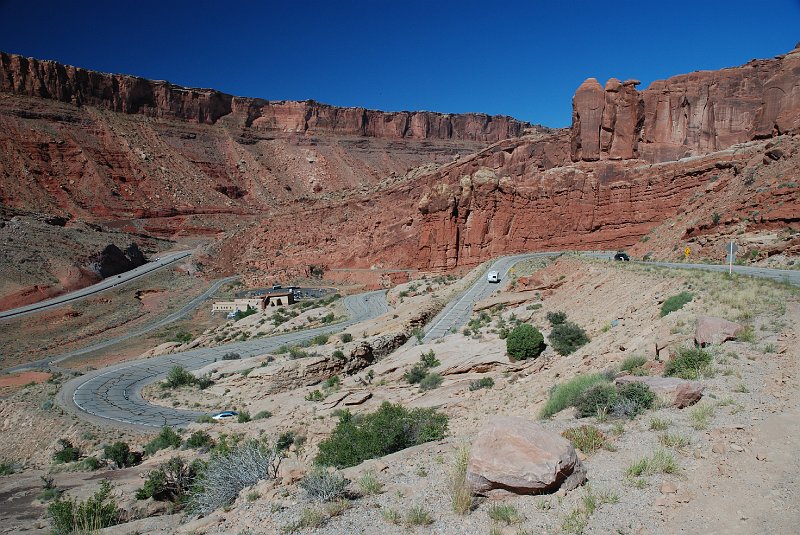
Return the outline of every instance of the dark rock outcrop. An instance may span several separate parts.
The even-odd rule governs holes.
[[[90,260],[90,268],[101,277],[105,278],[127,272],[146,263],[147,261],[144,255],[135,243],[127,247],[124,253],[120,248],[113,244],[107,246]]]

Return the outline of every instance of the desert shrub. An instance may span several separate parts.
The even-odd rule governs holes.
[[[499,522],[503,522],[508,525],[520,523],[524,520],[522,516],[512,504],[491,504],[487,509],[488,516],[493,520]]]
[[[267,410],[262,410],[255,414],[253,417],[254,420],[259,420],[268,418],[272,416],[271,412]]]
[[[111,496],[111,484],[104,480],[101,484],[100,489],[82,503],[72,499],[58,499],[48,506],[47,515],[50,519],[54,535],[70,535],[76,533],[91,533],[103,528],[115,525],[120,522],[121,513],[116,503]]]
[[[490,377],[484,377],[471,382],[469,387],[470,391],[474,391],[485,388],[488,389],[492,388],[494,385],[494,380]]]
[[[708,375],[711,367],[712,355],[701,348],[695,348],[689,347],[678,349],[675,355],[666,362],[664,373],[665,376],[675,376],[686,379],[697,379],[704,375]]]
[[[406,515],[405,521],[406,525],[410,526],[431,525],[434,521],[430,513],[421,506],[414,506],[409,509]]]
[[[342,333],[340,336],[341,341],[344,343],[348,343],[352,341],[354,336],[350,333]]]
[[[259,310],[248,305],[246,311],[236,311],[233,318],[237,321],[241,319],[253,315]]]
[[[562,311],[555,311],[546,313],[546,317],[552,326],[559,325],[565,323],[567,319],[566,313]]]
[[[562,431],[562,436],[571,442],[573,446],[579,449],[585,453],[591,453],[605,445],[605,438],[601,431],[594,426],[586,425],[572,428]]]
[[[335,390],[340,388],[341,384],[341,378],[337,375],[333,375],[325,380],[323,383],[323,388],[327,390]]]
[[[658,450],[650,457],[645,457],[634,463],[627,468],[626,473],[629,477],[638,477],[644,475],[650,475],[658,473],[666,473],[671,474],[678,471],[678,466],[672,454],[664,450]]]
[[[325,396],[320,390],[316,389],[306,394],[305,399],[306,401],[310,401],[317,402],[325,400]]]
[[[187,438],[185,444],[187,448],[198,449],[207,449],[213,446],[214,442],[210,435],[203,431],[196,431]]]
[[[472,490],[466,479],[466,475],[469,458],[469,448],[466,446],[462,446],[456,451],[456,455],[448,483],[451,496],[451,507],[456,514],[463,515],[467,514],[473,507],[474,503]]]
[[[136,498],[142,500],[150,498],[159,501],[168,501],[180,504],[184,503],[188,496],[190,490],[203,470],[205,464],[200,460],[196,460],[190,463],[178,456],[174,456],[154,470],[149,473],[143,487],[137,490]]]
[[[372,471],[367,471],[359,478],[358,483],[359,487],[365,495],[375,495],[380,494],[383,490],[383,485]]]
[[[569,407],[574,406],[576,402],[583,393],[594,385],[601,384],[608,384],[608,379],[602,374],[586,374],[577,376],[566,382],[555,386],[551,389],[549,399],[541,411],[540,418],[547,418]]]
[[[348,411],[341,413],[339,420],[331,436],[320,443],[319,452],[315,460],[318,465],[342,468],[356,465],[365,460],[378,457],[433,440],[438,440],[444,437],[447,429],[447,417],[433,409],[418,408],[409,410],[400,405],[384,402],[376,412],[355,416]]]
[[[90,456],[83,459],[82,463],[84,468],[92,471],[96,470],[100,468],[102,464],[100,460],[93,456]]]
[[[117,467],[121,468],[133,466],[141,462],[141,453],[131,451],[129,445],[121,440],[110,445],[104,446],[104,457],[114,462]]]
[[[656,400],[656,395],[647,384],[640,382],[631,382],[633,383],[624,384],[617,387],[617,400],[612,408],[612,413],[619,416],[626,416],[631,418],[644,411],[652,408]],[[626,403],[632,408],[627,407],[624,411],[615,404],[621,402]]]
[[[246,423],[252,420],[249,412],[247,411],[242,410],[242,411],[238,413],[237,420],[238,423]]]
[[[643,368],[644,365],[647,361],[647,357],[634,355],[625,359],[620,365],[620,371],[627,372],[633,375],[644,375],[646,374]]]
[[[177,388],[183,386],[191,385],[195,383],[196,379],[193,374],[192,374],[183,367],[178,364],[170,369],[164,382],[164,386],[168,388]]]
[[[263,479],[275,479],[282,455],[275,444],[268,444],[254,440],[250,440],[224,453],[213,455],[192,488],[189,499],[190,509],[195,514],[206,514],[220,507],[230,505],[244,488],[254,485]]]
[[[181,343],[186,343],[190,342],[193,338],[192,334],[186,331],[181,330],[175,334],[174,341]]]
[[[440,361],[436,358],[434,350],[428,350],[430,351],[421,354],[420,359],[420,363],[423,367],[428,369],[436,367],[440,365]]]
[[[241,355],[239,353],[233,352],[227,352],[222,356],[222,360],[237,360],[241,359]]]
[[[571,322],[565,322],[553,325],[549,338],[551,344],[556,351],[562,355],[569,355],[590,341],[583,328]]]
[[[595,385],[583,392],[575,402],[580,417],[594,416],[598,414],[609,410],[617,399],[617,392],[613,385],[605,383]]]
[[[310,345],[322,345],[326,344],[329,340],[330,336],[330,334],[323,333],[321,334],[316,335],[310,340]]]
[[[318,467],[305,477],[299,484],[299,485],[305,492],[309,499],[317,501],[328,502],[345,497],[347,488],[347,481],[337,472],[330,472],[323,468]]]
[[[665,300],[662,305],[660,312],[660,316],[663,317],[672,312],[679,310],[693,299],[693,295],[689,292],[684,291]]]
[[[418,384],[427,374],[426,368],[419,363],[416,363],[404,375],[404,380],[410,384]]]
[[[289,358],[294,360],[295,359],[306,358],[310,356],[308,352],[297,346],[291,346],[288,350]]]
[[[67,463],[77,461],[80,457],[80,450],[76,447],[67,439],[59,439],[58,442],[60,450],[54,453],[53,460],[56,463]]]
[[[513,360],[523,360],[537,357],[544,351],[545,347],[544,338],[540,331],[531,325],[527,324],[520,324],[510,331],[506,339],[507,352]]]
[[[210,378],[210,374],[206,374],[198,378],[197,378],[195,382],[200,389],[203,390],[213,385],[214,385],[214,381]]]
[[[214,420],[210,415],[204,414],[198,417],[195,421],[197,423],[213,423],[211,424],[217,423],[217,420]]]
[[[2,462],[0,465],[0,476],[4,476],[14,474],[16,471],[17,466],[13,463],[7,462]]]
[[[332,353],[332,355],[333,357],[340,360],[345,359],[345,355],[343,351],[338,349]]]
[[[442,383],[443,379],[441,375],[437,373],[429,373],[419,382],[420,389],[424,391],[435,389],[439,387]]]
[[[144,450],[146,455],[151,455],[160,450],[171,447],[176,448],[180,447],[181,443],[181,437],[171,428],[165,425],[162,429],[159,435],[145,445]]]

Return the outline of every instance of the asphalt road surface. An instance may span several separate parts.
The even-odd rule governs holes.
[[[180,319],[196,309],[205,301],[211,297],[223,284],[236,280],[239,276],[232,276],[215,281],[204,293],[196,297],[175,312],[161,319],[134,329],[121,336],[94,344],[66,353],[53,357],[49,357],[5,369],[3,372],[10,373],[33,369],[46,369],[52,365],[74,357],[101,350],[138,336],[145,334]]]
[[[174,263],[192,254],[192,251],[182,251],[161,256],[155,261],[149,262],[125,273],[107,278],[93,285],[56,297],[21,307],[0,312],[0,319],[20,316],[60,306],[69,302],[89,296],[118,286]]]
[[[115,365],[89,373],[68,382],[59,393],[59,402],[68,408],[77,409],[78,414],[92,421],[118,424],[135,428],[156,428],[164,426],[182,426],[192,422],[203,413],[151,405],[140,396],[143,387],[164,377],[173,366],[180,365],[188,369],[197,369],[222,358],[225,353],[236,352],[243,358],[271,352],[283,345],[301,343],[323,333],[331,334],[340,331],[353,324],[381,315],[389,310],[383,290],[345,297],[344,304],[351,315],[344,323],[229,344],[213,348],[203,348]]]
[[[349,320],[340,324],[216,347],[200,349],[116,365],[84,375],[67,383],[58,395],[62,405],[76,408],[81,416],[99,422],[112,423],[141,429],[165,426],[182,426],[194,421],[201,413],[151,405],[142,399],[141,391],[144,386],[160,379],[175,365],[181,365],[188,369],[197,369],[221,358],[225,353],[233,351],[245,357],[266,353],[286,344],[295,344],[308,340],[318,334],[336,332],[361,321],[377,316],[388,311],[384,292],[380,291],[346,297],[345,304],[350,313]],[[516,255],[500,258],[477,279],[470,287],[457,297],[434,318],[426,329],[423,340],[427,342],[445,335],[452,329],[458,329],[468,321],[475,303],[489,295],[497,286],[487,281],[486,272],[493,270],[500,272],[501,283],[515,263],[526,259],[559,256],[561,252],[547,252]],[[800,285],[800,271],[779,270],[738,266],[734,266],[734,271],[739,274],[766,278]],[[727,266],[700,264],[649,262],[648,264],[667,268],[698,269],[713,271],[727,271]],[[584,254],[595,258],[612,259],[614,252],[592,252]]]

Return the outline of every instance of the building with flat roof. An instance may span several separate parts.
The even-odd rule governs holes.
[[[243,312],[247,311],[248,307],[254,309],[264,309],[263,300],[259,298],[244,298],[240,299],[235,299],[231,301],[219,301],[212,304],[212,312]]]

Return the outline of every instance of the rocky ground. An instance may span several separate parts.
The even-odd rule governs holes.
[[[133,499],[144,474],[172,456],[208,457],[193,450],[164,450],[146,458],[142,465],[122,470],[86,471],[80,464],[50,465],[57,438],[69,438],[86,452],[101,456],[97,447],[118,437],[115,431],[92,428],[46,404],[57,387],[48,381],[13,394],[0,410],[4,439],[0,459],[25,469],[19,474],[0,478],[0,489],[10,506],[4,514],[12,531],[23,526],[43,529],[40,476],[50,470],[56,486],[81,499],[95,491],[102,477],[114,480],[116,501],[134,518],[161,514],[110,529],[114,533],[279,533],[300,520],[316,519],[320,527],[297,532],[344,533],[535,533],[696,533],[792,533],[797,524],[798,418],[798,295],[795,289],[764,281],[563,257],[556,261],[523,267],[482,304],[465,330],[431,344],[417,344],[415,338],[375,361],[340,362],[336,350],[352,356],[351,348],[377,345],[392,332],[408,333],[416,313],[465,285],[468,279],[428,293],[425,281],[413,281],[391,291],[389,300],[397,307],[383,318],[348,329],[352,342],[339,337],[316,349],[317,356],[288,359],[280,354],[218,363],[196,374],[210,373],[216,384],[204,390],[186,386],[155,402],[208,408],[235,407],[259,418],[246,423],[193,424],[182,435],[203,429],[213,437],[276,435],[289,432],[305,438],[290,448],[277,479],[244,490],[232,506],[195,520],[174,513],[168,503]],[[631,354],[646,357],[649,375],[661,373],[653,348],[658,346],[661,359],[694,341],[697,318],[708,315],[728,319],[746,327],[737,339],[712,346],[713,366],[698,379],[705,389],[699,403],[680,410],[665,403],[631,420],[602,416],[577,419],[570,409],[540,423],[544,429],[559,433],[586,423],[598,427],[607,443],[596,451],[578,451],[589,479],[574,491],[530,496],[511,495],[479,502],[467,515],[456,514],[451,507],[451,479],[459,448],[470,447],[481,427],[501,414],[536,421],[553,385],[586,373],[617,369]],[[436,407],[450,418],[447,437],[344,470],[354,496],[336,508],[310,501],[297,483],[310,468],[320,442],[332,431],[339,408],[361,413],[374,410],[384,400],[412,407]],[[547,337],[551,329],[545,315],[559,310],[585,329],[592,341],[566,358],[549,348],[536,360],[510,362],[499,332],[517,320],[537,325]],[[443,381],[438,388],[423,390],[406,382],[403,375],[430,350],[434,352]],[[670,473],[627,475],[630,465],[663,449],[676,465]],[[662,301],[682,291],[690,291],[695,298],[678,311],[659,317]],[[407,513],[417,505],[430,515],[433,524],[407,528]],[[377,494],[363,491],[363,473],[375,474],[382,488]],[[498,518],[497,504],[514,511],[509,525]],[[492,388],[470,389],[475,380],[492,378]],[[136,448],[152,437],[123,436]],[[166,390],[154,387],[153,397]]]

